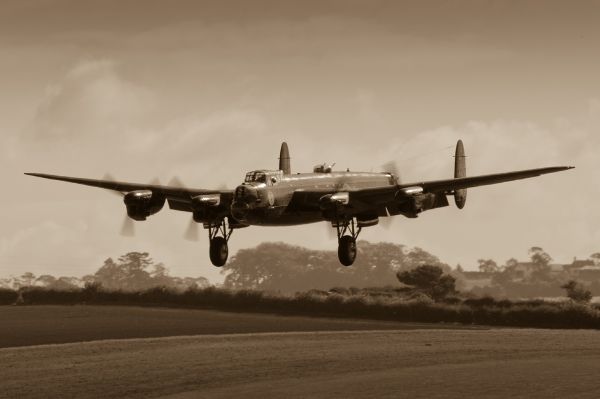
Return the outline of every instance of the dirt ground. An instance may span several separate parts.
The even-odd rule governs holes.
[[[217,398],[235,397],[254,398],[358,397],[411,398],[473,397],[488,398],[538,398],[559,397],[600,398],[600,332],[584,330],[493,329],[485,330],[422,328],[372,331],[320,331],[286,332],[279,316],[227,314],[229,322],[244,320],[242,316],[256,317],[255,322],[270,324],[277,332],[214,334],[160,338],[125,339],[5,348],[0,349],[0,397],[124,397]],[[3,318],[0,333],[5,334],[6,325]],[[298,323],[309,323],[305,318],[298,318]]]

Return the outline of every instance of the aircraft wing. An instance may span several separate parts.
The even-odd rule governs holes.
[[[228,207],[233,199],[233,190],[216,190],[198,189],[170,186],[123,182],[108,180],[101,180],[54,175],[38,173],[25,173],[26,175],[90,186],[111,190],[123,193],[140,190],[148,190],[165,196],[171,209],[185,211],[193,211],[192,202],[193,198],[199,195],[206,194],[221,194],[221,205]]]
[[[571,166],[561,166],[559,167],[550,167],[517,171],[511,172],[450,179],[428,181],[397,185],[398,189],[413,187],[422,187],[424,192],[439,193],[443,192],[450,194],[455,190],[494,184],[534,177],[575,168]]]
[[[341,190],[336,191],[328,190],[308,190],[296,191],[293,195],[287,210],[291,212],[302,210],[319,210],[321,198],[339,191],[349,192],[349,203],[345,206],[348,213],[356,215],[368,213],[377,213],[380,217],[402,213],[407,209],[403,205],[413,196],[408,189],[421,189],[421,193],[428,194],[418,203],[423,210],[449,206],[445,195],[451,195],[456,190],[505,182],[539,176],[545,174],[567,170],[574,168],[569,166],[552,167],[524,170],[512,172],[438,180],[417,182],[405,184],[372,188]]]

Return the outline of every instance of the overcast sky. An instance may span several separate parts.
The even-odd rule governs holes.
[[[148,182],[157,176],[164,184],[176,175],[188,186],[200,188],[235,187],[249,169],[276,168],[280,141],[289,142],[293,171],[310,171],[316,163],[335,162],[340,169],[375,170],[392,159],[398,162],[403,181],[452,177],[454,141],[464,139],[469,175],[556,165],[575,165],[578,169],[535,179],[470,190],[465,210],[453,206],[427,212],[413,220],[397,217],[390,229],[366,228],[360,237],[372,241],[387,241],[425,248],[450,264],[475,269],[477,259],[490,257],[501,263],[511,257],[524,258],[533,244],[547,250],[558,263],[600,251],[600,157],[600,50],[600,2],[528,1],[413,1],[251,1],[4,1],[0,10],[0,174],[3,186],[0,213],[0,277],[25,273],[80,276],[95,271],[105,259],[134,250],[147,251],[176,275],[205,276],[217,282],[220,274],[208,261],[208,239],[193,244],[182,238],[191,215],[166,209],[137,226],[137,236],[129,239],[118,235],[125,211],[121,199],[102,190],[24,176],[22,172],[41,172],[97,178],[108,172],[122,181]],[[273,239],[317,249],[336,249],[324,223],[290,228],[253,227],[234,232],[229,253]]]

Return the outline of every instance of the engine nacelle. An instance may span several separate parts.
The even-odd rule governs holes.
[[[208,207],[206,206],[214,207],[219,206],[221,201],[221,196],[218,192],[214,194],[204,194],[196,196],[192,198],[192,202],[195,208],[200,207]]]
[[[217,193],[213,193],[211,194],[202,194],[192,198],[193,216],[194,221],[205,224],[214,222],[223,218],[228,213],[222,205],[221,207],[221,194]]]
[[[319,204],[322,210],[326,210],[331,209],[337,206],[344,206],[349,204],[350,200],[350,196],[348,192],[336,192],[338,193],[328,194],[320,198]]]
[[[123,199],[127,209],[127,213],[129,217],[135,220],[140,221],[146,220],[147,217],[160,211],[163,207],[166,200],[165,196],[155,193],[150,190],[135,190],[137,191],[128,192]]]
[[[379,219],[378,215],[374,214],[362,214],[357,216],[357,226],[362,228],[363,227],[369,227],[377,225],[379,223]]]
[[[423,193],[421,194],[412,195],[407,201],[403,202],[399,208],[400,212],[401,213],[410,218],[415,218],[423,211],[447,206],[449,205],[445,194]]]

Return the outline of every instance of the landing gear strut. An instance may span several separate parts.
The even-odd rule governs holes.
[[[228,256],[228,241],[233,231],[233,229],[226,223],[225,218],[216,224],[210,224],[208,228],[210,243],[209,253],[212,264],[218,267],[222,266],[226,263]]]
[[[341,264],[345,266],[349,266],[353,264],[355,260],[357,252],[356,240],[361,230],[361,227],[357,227],[353,218],[349,220],[337,221],[336,225],[338,240],[338,257]]]

